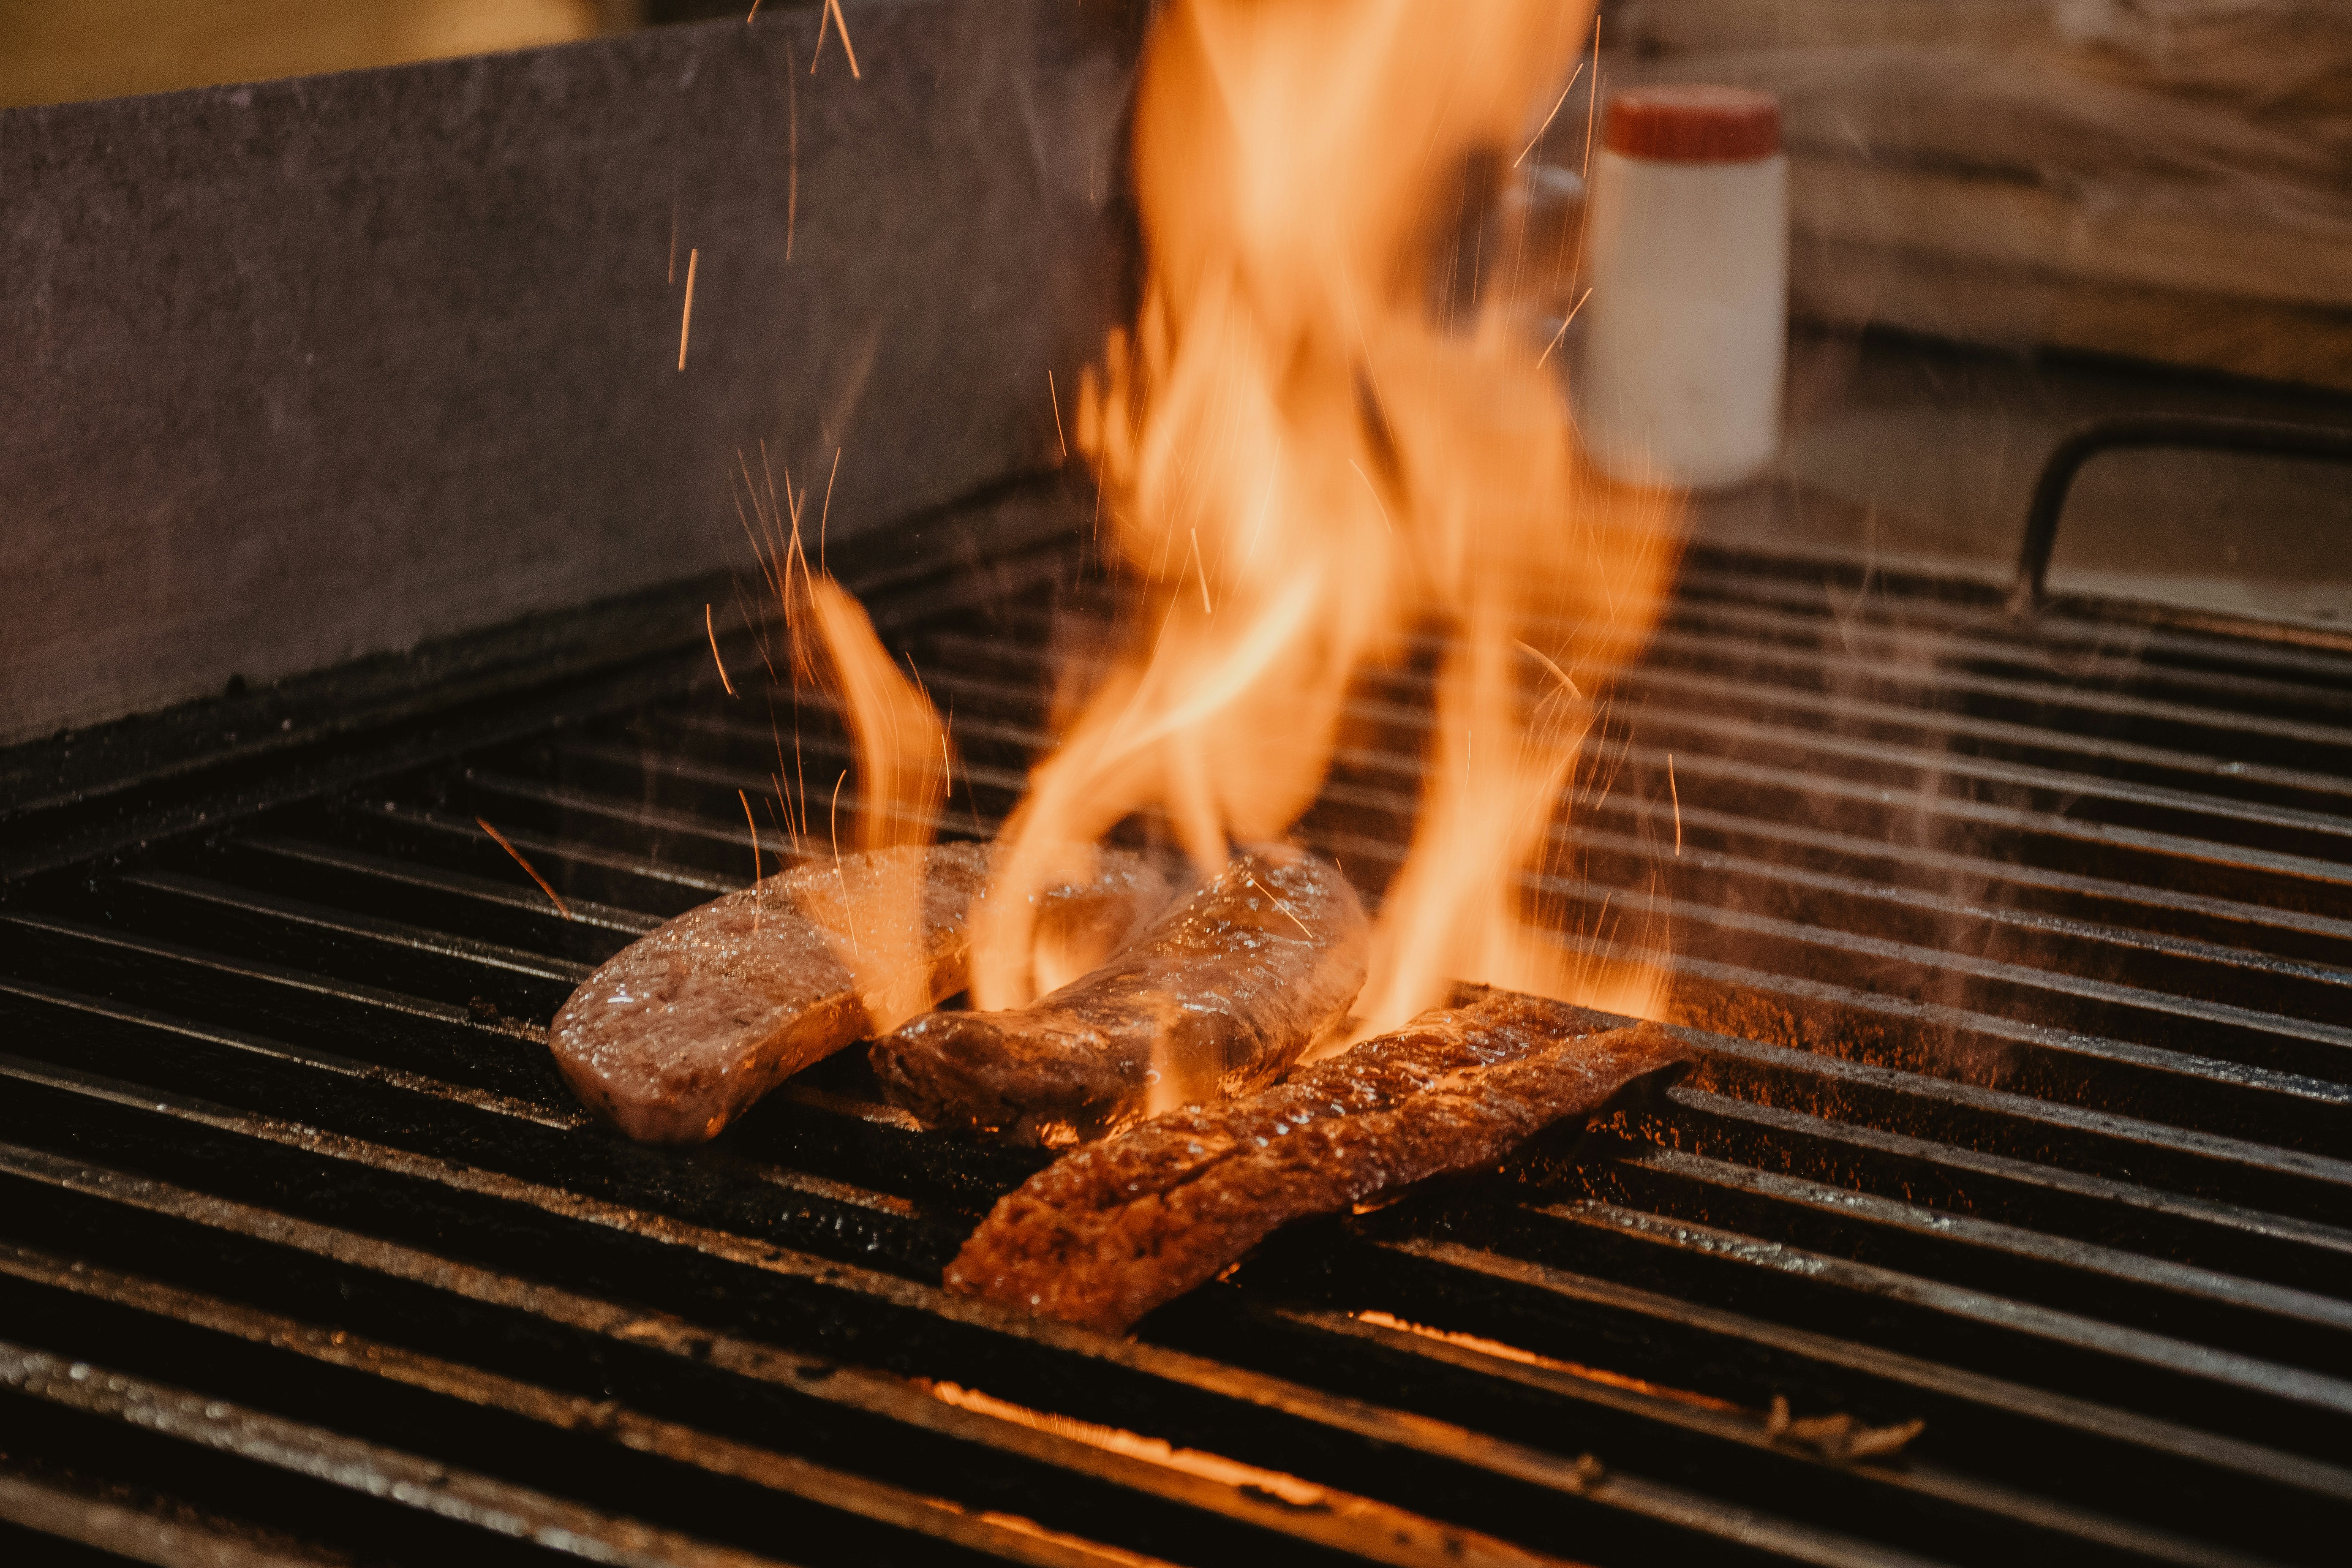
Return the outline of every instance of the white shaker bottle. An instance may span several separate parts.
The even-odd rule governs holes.
[[[1624,480],[1703,489],[1733,486],[1766,468],[1778,451],[1786,335],[1788,250],[1787,181],[1777,101],[1767,94],[1732,88],[1679,85],[1627,90],[1608,104],[1604,144],[1593,167],[1588,236],[1591,282],[1575,399],[1585,451],[1604,472]]]

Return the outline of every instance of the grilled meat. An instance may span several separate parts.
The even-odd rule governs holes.
[[[1321,1032],[1341,1021],[1365,978],[1370,928],[1358,896],[1335,867],[1301,852],[1268,849],[1235,858],[1218,877],[1171,908],[1108,963],[1025,1007],[987,1013],[936,1012],[919,1016],[873,1046],[873,1070],[891,1099],[929,1123],[993,1131],[1047,1144],[1094,1136],[1153,1110],[1247,1091],[1281,1075]]]
[[[921,944],[908,959],[927,968],[925,996],[934,1002],[964,987],[969,952],[966,916],[986,886],[992,855],[983,846],[959,844],[863,853],[803,865],[674,918],[602,964],[560,1009],[548,1036],[556,1062],[582,1102],[635,1139],[673,1143],[706,1141],[788,1076],[872,1032],[866,1000],[893,977],[867,975],[864,993],[840,949],[856,942],[856,909],[891,880],[920,874]],[[1045,894],[1040,923],[1061,928],[1066,939],[1107,952],[1167,900],[1166,883],[1146,862],[1131,855],[1106,851],[1091,881]]]
[[[1563,1004],[1502,991],[1482,991],[1461,1005],[1426,1012],[1402,1029],[1304,1068],[1281,1085],[1245,1099],[1160,1114],[1115,1137],[1072,1151],[1000,1201],[945,1272],[948,1289],[1108,1331],[1122,1331],[1150,1310],[1216,1276],[1285,1222],[1339,1211],[1426,1178],[1488,1167],[1548,1124],[1593,1110],[1635,1079],[1685,1064],[1688,1054],[1655,1026],[1608,1029],[1598,1016]]]

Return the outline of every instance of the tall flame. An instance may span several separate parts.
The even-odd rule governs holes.
[[[856,985],[876,1031],[889,1029],[932,1005],[923,925],[926,865],[920,851],[930,841],[948,784],[950,754],[933,706],[887,652],[862,606],[829,575],[810,574],[795,531],[776,559],[796,682],[829,693],[840,707],[855,744],[857,790],[853,799],[852,847],[877,853],[856,863],[844,862],[835,806],[829,806],[826,832],[835,856],[835,878],[814,881],[802,895]]]
[[[974,1005],[1017,1006],[1037,992],[1030,897],[1061,869],[1063,858],[1135,813],[1160,812],[1204,874],[1225,862],[1232,845],[1282,836],[1315,799],[1346,725],[1349,685],[1426,629],[1444,637],[1424,799],[1409,857],[1385,896],[1361,1015],[1366,1028],[1392,1026],[1467,979],[1570,996],[1591,985],[1523,900],[1521,873],[1538,867],[1592,713],[1587,692],[1646,635],[1673,560],[1661,500],[1596,482],[1579,464],[1564,400],[1521,305],[1537,259],[1483,217],[1510,211],[1511,157],[1544,118],[1579,50],[1590,10],[1540,0],[1173,0],[1158,20],[1136,102],[1133,172],[1150,270],[1134,332],[1116,332],[1082,389],[1076,433],[1103,485],[1116,549],[1150,591],[1134,646],[1088,695],[1007,827],[997,889],[974,923]],[[1646,1008],[1637,987],[1605,999]]]

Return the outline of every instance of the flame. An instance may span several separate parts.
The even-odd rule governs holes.
[[[1646,636],[1674,561],[1664,498],[1606,486],[1580,465],[1563,395],[1527,305],[1545,268],[1494,216],[1512,213],[1518,152],[1561,99],[1591,12],[1542,0],[1177,0],[1157,20],[1135,109],[1133,171],[1150,272],[1134,331],[1115,332],[1080,386],[1073,434],[1102,482],[1114,549],[1148,593],[1130,647],[1081,700],[1005,830],[994,895],[974,918],[974,1005],[1018,1006],[1039,992],[1033,899],[1087,845],[1136,813],[1159,813],[1203,875],[1223,865],[1233,846],[1286,835],[1316,798],[1348,721],[1349,688],[1429,630],[1444,637],[1423,800],[1408,858],[1382,900],[1362,1030],[1394,1026],[1465,979],[1658,1011],[1654,972],[1599,971],[1542,921],[1520,888],[1546,862],[1554,819],[1595,716],[1591,692]]]
[[[922,848],[930,842],[948,785],[952,755],[932,703],[889,656],[859,603],[829,574],[813,574],[801,552],[796,516],[788,539],[773,556],[773,578],[785,612],[794,679],[834,698],[852,735],[857,780],[851,847],[877,853],[863,861],[844,862],[837,819],[838,780],[826,828],[836,875],[830,886],[819,879],[803,891],[804,905],[851,973],[876,1032],[890,1029],[932,1005],[922,916],[927,878]],[[753,492],[764,531],[773,525]]]

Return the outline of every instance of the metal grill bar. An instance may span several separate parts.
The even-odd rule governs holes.
[[[589,1126],[545,1060],[543,1023],[595,960],[753,873],[752,800],[763,867],[823,846],[847,748],[824,705],[726,699],[702,654],[475,731],[452,762],[396,749],[353,791],[269,784],[268,816],[77,875],[11,887],[0,936],[0,1521],[156,1556],[169,1534],[294,1561],[358,1552],[678,1561],[1907,1563],[2321,1561],[2352,1521],[2352,1172],[2344,1143],[2352,935],[2336,894],[2352,865],[2352,663],[2317,651],[2049,616],[2026,638],[1965,591],[1860,595],[1698,561],[1536,884],[1593,952],[1667,952],[1700,1070],[1570,1149],[1548,1143],[1494,1181],[1287,1232],[1237,1271],[1114,1342],[946,1298],[931,1283],[963,1234],[1037,1156],[927,1135],[875,1099],[854,1052],[802,1076],[708,1151],[634,1148]],[[989,596],[918,578],[876,598],[876,616],[955,715],[954,831],[992,832],[1041,744],[1052,605],[1099,616],[1106,600],[1050,553],[1015,561]],[[1418,787],[1433,646],[1356,698],[1354,734],[1306,832],[1375,892],[1392,869]],[[1765,1411],[1777,1394],[1804,1414],[1928,1425],[1895,1463],[1849,1464],[1776,1433]],[[487,819],[562,895],[561,913],[475,819]],[[761,661],[741,638],[725,646],[741,689]]]
[[[2352,971],[2210,944],[2200,947],[2073,920],[2059,925],[1930,894],[1906,899],[1859,881],[1701,852],[1667,872],[1676,885],[1706,878],[1704,899],[1646,899],[1645,912],[1670,928],[1684,959],[1741,959],[1788,973],[1834,975],[1866,968],[1875,987],[1937,998],[1958,1048],[2007,1052],[2011,1072],[2041,1071],[2036,1091],[2221,1131],[2259,1123],[2272,1138],[2323,1149],[2342,1136],[2341,1110],[2352,1094],[2339,1080],[2352,1032],[2323,1019],[2342,1016]],[[1413,794],[1341,782],[1325,791],[1326,810],[1307,819],[1308,836],[1359,868],[1393,865]],[[1591,918],[1658,860],[1655,843],[1583,828],[1557,833],[1554,845],[1588,861],[1612,855],[1622,875],[1542,881],[1540,889]],[[709,764],[664,769],[666,784],[705,784],[716,793],[759,786],[748,773]],[[1011,688],[935,672],[933,689],[1003,709],[1017,700]],[[1966,956],[2022,930],[2032,964]],[[1379,815],[1393,825],[1384,833],[1335,831],[1333,807]],[[723,743],[750,742],[752,727],[707,721],[695,730]],[[1007,805],[1018,774],[994,768],[972,779]],[[1043,729],[997,724],[983,738],[1043,745]],[[1357,705],[1357,716],[1386,718],[1421,732],[1418,712]],[[2210,997],[2242,994],[2255,985],[2278,1011],[2250,1009]],[[1691,757],[1692,794],[1725,771]],[[1801,799],[1810,775],[1783,770],[1776,779]],[[1913,941],[1872,936],[1908,916]],[[632,760],[609,747],[591,760],[623,768]],[[1796,904],[1794,921],[1744,910]],[[2011,811],[1998,816],[2042,828],[2045,818]],[[681,742],[665,727],[651,737],[656,749]],[[2098,1058],[2095,1077],[2063,1058]],[[827,745],[814,752],[845,765],[848,758]],[[2085,967],[2141,983],[2084,977]],[[1645,814],[1654,828],[1662,808],[1651,801]],[[2242,861],[2275,871],[2251,852]],[[1839,786],[1816,783],[1816,798]]]
[[[1245,1380],[1166,1352],[1070,1343],[1086,1337],[1041,1330],[1014,1334],[928,1289],[740,1243],[729,1236],[648,1225],[634,1211],[604,1211],[573,1202],[571,1223],[611,1226],[640,1244],[699,1255],[660,1259],[667,1287],[625,1292],[657,1307],[696,1284],[677,1275],[736,1276],[737,1327],[769,1342],[876,1345],[895,1316],[915,1331],[888,1336],[886,1363],[922,1357],[1003,1396],[1051,1399],[1045,1407],[1098,1420],[1149,1410],[1162,1429],[1213,1431],[1226,1455],[1275,1458],[1311,1479],[1320,1469],[1379,1479],[1383,1496],[1472,1497],[1508,1518],[1536,1507],[1559,1542],[1587,1489],[1574,1464],[1339,1403],[1266,1379]],[[159,1226],[134,1223],[158,1213],[259,1237],[278,1249],[309,1240],[307,1250],[355,1256],[375,1279],[427,1277],[446,1290],[455,1282],[446,1243],[421,1257],[357,1237],[318,1236],[280,1217],[309,1207],[280,1187],[268,1209],[249,1209],[210,1195],[0,1151],[0,1181],[49,1180],[72,1196],[133,1207],[125,1244],[152,1269],[163,1245]],[[427,1162],[341,1140],[334,1155],[366,1165],[384,1188],[428,1179]],[[768,1373],[802,1397],[829,1402],[851,1398],[873,1384],[804,1364]],[[533,1194],[524,1184],[476,1178],[440,1197],[554,1207],[558,1194]],[[47,1217],[72,1215],[80,1255],[98,1253],[116,1217],[51,1198]],[[285,1145],[300,1131],[181,1105],[182,1116]],[[917,1469],[905,1449],[922,1427],[905,1412],[903,1393],[879,1463],[901,1476]],[[679,1324],[672,1352],[736,1370],[708,1334]],[[641,1313],[616,1305],[604,1310],[606,1335],[640,1342],[656,1336]],[[1061,1453],[1048,1491],[1101,1468],[1092,1449]],[[395,1215],[389,1189],[377,1201],[344,1194],[337,1206],[380,1227]],[[1445,1533],[1419,1526],[1426,1549],[1405,1555],[1375,1550],[1374,1561],[1450,1561]],[[399,1291],[402,1342],[415,1343],[426,1302]],[[241,1270],[274,1280],[296,1271],[288,1258],[249,1255]],[[568,1315],[540,1287],[530,1304],[534,1331]],[[1000,1447],[1034,1446],[994,1421],[967,1423]],[[234,1236],[179,1238],[180,1248],[235,1251]],[[1364,1503],[1376,1534],[1392,1534],[1395,1510]],[[1818,1548],[1801,1555],[1823,1562],[1885,1560]],[[344,1307],[337,1321],[366,1321],[374,1314]],[[1658,1500],[1645,1494],[1635,1514],[1658,1512]],[[772,1426],[806,1438],[806,1421]],[[968,1471],[978,1458],[961,1455],[950,1468]],[[1287,1521],[1290,1512],[1277,1504],[1265,1516]],[[586,1252],[575,1238],[562,1251]]]

